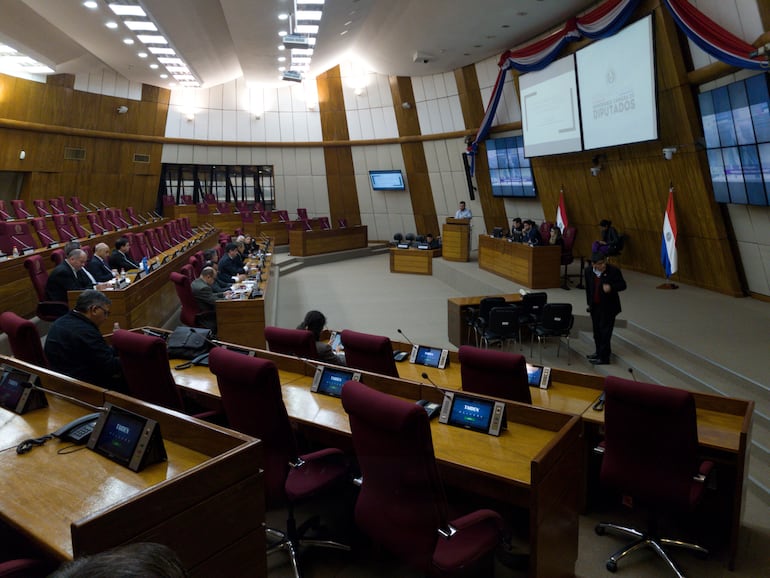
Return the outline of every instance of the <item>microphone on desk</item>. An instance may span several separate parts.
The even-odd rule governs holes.
[[[405,334],[399,327],[397,330],[397,331],[401,336],[405,338],[408,343],[413,346],[414,346],[414,344]]]
[[[162,216],[156,212],[155,211],[151,211],[154,216],[158,219],[162,219]]]
[[[107,206],[103,201],[98,201],[102,208],[107,209],[109,208],[108,204]]]
[[[68,240],[71,240],[76,238],[75,235],[74,235],[67,230],[62,228],[62,229],[59,230],[60,234],[63,233],[68,236]]]
[[[632,367],[629,367],[628,369],[629,375],[630,373],[632,377],[635,382],[638,382]]]
[[[12,239],[21,246],[23,250],[29,249],[33,249],[34,248],[29,245],[28,245],[13,235],[11,235],[11,239]]]
[[[432,385],[437,388],[439,388],[439,387],[429,376],[426,372],[422,372],[421,377],[426,380]]]
[[[77,214],[79,211],[74,207],[68,203],[65,205],[73,212],[71,213]]]
[[[92,203],[87,203],[86,201],[85,205],[90,208],[91,211],[95,211],[99,209],[100,208],[96,205]]]

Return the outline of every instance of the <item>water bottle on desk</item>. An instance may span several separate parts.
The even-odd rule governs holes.
[[[148,261],[147,257],[143,257],[143,258],[141,262],[141,270],[143,271],[147,271],[148,269]]]
[[[12,253],[13,257],[19,257],[19,251],[17,247],[18,246],[13,246]]]

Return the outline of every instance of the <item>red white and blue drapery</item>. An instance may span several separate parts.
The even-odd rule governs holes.
[[[638,5],[640,0],[608,0],[592,10],[568,21],[559,29],[545,37],[521,48],[507,51],[502,55],[498,63],[500,69],[481,125],[475,137],[468,147],[468,153],[475,155],[479,144],[485,140],[494,119],[508,71],[513,68],[521,72],[528,72],[543,69],[553,61],[566,44],[584,37],[595,39],[611,36],[623,26]]]
[[[552,62],[567,43],[585,37],[595,39],[611,36],[623,27],[641,0],[607,0],[594,9],[565,23],[560,29],[541,39],[521,48],[507,51],[502,55],[498,64],[500,69],[484,117],[477,133],[467,148],[472,161],[479,144],[485,140],[492,125],[501,96],[507,72],[512,68],[522,72],[526,72],[543,69]],[[755,47],[725,30],[699,11],[686,0],[662,0],[677,24],[696,45],[715,58],[737,67],[759,70],[768,70],[768,57],[749,57]]]

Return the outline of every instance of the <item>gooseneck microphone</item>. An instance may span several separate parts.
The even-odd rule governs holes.
[[[628,369],[629,375],[630,373],[632,377],[635,382],[639,382],[638,381],[635,375],[634,371],[632,367],[629,367]]]
[[[11,239],[15,241],[17,244],[21,245],[22,249],[29,249],[34,248],[29,245],[28,245],[23,241],[19,239],[15,236],[11,234]]]
[[[397,330],[397,331],[410,345],[414,345],[414,344],[404,333],[399,327]]]
[[[423,372],[421,375],[422,378],[426,380],[432,385],[437,388],[439,388],[439,386],[434,382],[432,380],[426,372]]]

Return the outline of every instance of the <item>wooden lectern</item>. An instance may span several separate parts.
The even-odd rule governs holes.
[[[470,225],[471,219],[457,219],[448,217],[442,231],[442,255],[444,259],[451,261],[458,261],[465,262],[469,261],[470,247]]]

